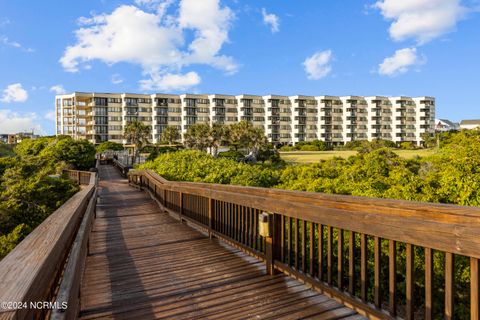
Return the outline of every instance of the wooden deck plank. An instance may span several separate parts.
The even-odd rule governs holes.
[[[82,284],[80,318],[85,319],[165,319],[169,318],[182,319],[208,318],[212,319],[257,318],[277,318],[294,319],[324,314],[333,320],[336,314],[340,316],[356,315],[354,311],[344,307],[329,298],[282,274],[273,276],[266,275],[264,264],[239,250],[212,239],[184,223],[179,222],[161,210],[146,193],[131,187],[112,166],[101,166],[99,171],[101,180],[97,213],[90,239],[90,248]]]

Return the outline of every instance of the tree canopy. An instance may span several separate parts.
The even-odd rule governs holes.
[[[179,129],[175,126],[167,126],[163,131],[161,135],[161,139],[160,140],[169,144],[169,145],[173,145],[181,140],[181,134]]]
[[[107,150],[116,151],[120,151],[124,149],[123,145],[122,144],[110,141],[105,141],[96,146],[96,151],[97,153],[101,153],[107,151]]]
[[[14,152],[11,156],[0,158],[0,259],[5,255],[32,230],[76,192],[78,191],[78,186],[66,177],[58,176],[62,169],[71,168],[82,170],[87,170],[94,165],[95,147],[86,140],[76,140],[66,136],[25,139],[14,148]]]
[[[136,156],[143,146],[147,145],[151,136],[151,127],[144,124],[144,123],[137,120],[133,120],[135,121],[130,122],[125,126],[124,133],[124,137],[127,141],[135,146],[135,154]]]

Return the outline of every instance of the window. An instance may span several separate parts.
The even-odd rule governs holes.
[[[95,97],[94,99],[95,105],[100,106],[107,106],[108,104],[108,99],[106,98]]]
[[[137,106],[138,104],[138,99],[134,98],[125,98],[125,102],[127,106]]]
[[[138,101],[138,103],[151,104],[152,102],[153,101],[149,98],[139,98]]]

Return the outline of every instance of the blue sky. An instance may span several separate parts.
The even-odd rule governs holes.
[[[375,95],[433,96],[437,98],[437,116],[454,120],[480,118],[478,101],[480,65],[480,4],[478,0],[379,0],[375,1],[333,0],[212,0],[50,1],[5,0],[0,3],[0,133],[34,128],[46,134],[54,134],[53,112],[55,92],[89,91],[106,92],[192,92],[238,94]]]

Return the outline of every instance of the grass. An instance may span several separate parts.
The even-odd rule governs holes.
[[[280,152],[281,157],[287,162],[302,163],[312,163],[317,162],[321,160],[328,160],[337,157],[348,158],[349,156],[356,155],[358,151],[346,150],[340,151],[302,151]],[[423,157],[431,155],[434,153],[434,149],[419,149],[417,150],[394,150],[395,153],[404,158],[408,159],[413,158],[417,156]]]

